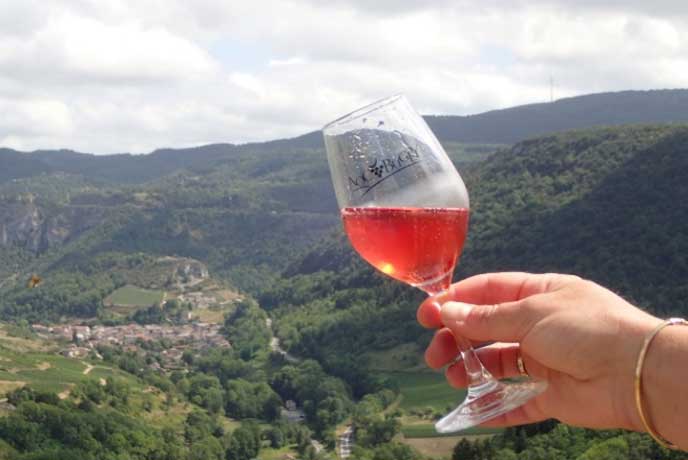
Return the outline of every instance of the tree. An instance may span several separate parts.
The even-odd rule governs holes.
[[[217,388],[209,388],[205,394],[203,404],[208,411],[213,414],[217,414],[221,412],[223,408],[223,393],[221,389]]]
[[[250,418],[262,418],[269,421],[275,420],[279,418],[282,402],[278,395],[265,383],[252,383],[239,378],[228,382],[225,396],[226,404],[226,412],[229,416],[241,419]]]
[[[228,336],[232,342],[234,348],[238,351],[239,355],[243,360],[248,361],[252,359],[257,352],[268,349],[271,334],[265,323],[267,315],[253,300],[245,299],[238,302],[234,311],[226,317],[225,326]]]
[[[249,424],[243,424],[233,432],[229,441],[225,456],[226,460],[249,460],[254,458],[258,455],[260,448],[260,431],[257,425]]]
[[[500,460],[518,460],[518,456],[513,450],[506,448],[505,449],[501,449],[497,451],[496,452],[495,458],[499,459]]]
[[[629,447],[627,441],[621,437],[614,437],[591,447],[576,460],[626,460],[629,456]]]
[[[408,445],[393,442],[391,443],[384,444],[374,449],[373,460],[420,460],[421,456]]]
[[[192,443],[199,441],[209,436],[215,432],[218,426],[216,420],[212,419],[206,412],[199,410],[194,410],[187,415],[184,425],[184,435],[187,442]]]
[[[297,445],[297,452],[301,453],[305,452],[306,448],[311,445],[311,432],[307,427],[303,426],[299,426],[295,433],[294,441]]]
[[[209,436],[192,444],[189,453],[189,460],[222,460],[225,453],[223,448],[219,440],[211,436]]]
[[[477,449],[473,443],[465,438],[462,438],[456,445],[453,450],[452,456],[452,460],[478,460],[482,457],[479,454]]]
[[[397,433],[401,425],[399,421],[393,417],[385,418],[379,416],[369,421],[371,422],[363,427],[360,437],[362,444],[369,446],[375,446],[386,443],[391,441]]]
[[[264,432],[264,437],[270,442],[270,446],[275,449],[279,449],[283,446],[285,441],[283,433],[281,429],[277,427],[271,427]]]

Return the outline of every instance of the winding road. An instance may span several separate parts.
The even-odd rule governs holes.
[[[271,351],[281,354],[288,363],[297,363],[301,361],[300,359],[290,354],[281,347],[279,338],[276,337],[272,328],[272,319],[266,318],[265,323],[271,334],[270,347]],[[337,451],[341,459],[351,456],[351,449],[353,446],[353,431],[352,427],[349,427],[338,439],[338,447]],[[316,455],[324,450],[324,446],[319,441],[312,439],[310,444],[314,447]]]
[[[83,363],[86,367],[83,372],[83,375],[87,375],[93,370],[94,366],[83,361],[82,360],[82,365]]]
[[[270,331],[271,335],[270,346],[271,351],[281,354],[287,362],[294,363],[300,362],[300,359],[290,354],[285,350],[281,347],[279,338],[275,336],[272,327],[272,318],[266,318],[265,322],[266,326]]]

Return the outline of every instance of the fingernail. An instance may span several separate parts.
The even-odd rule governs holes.
[[[466,318],[472,309],[473,305],[460,302],[447,302],[442,306],[440,311],[442,322],[446,325],[452,322],[464,322]]]
[[[436,303],[439,305],[441,305],[446,302],[449,298],[449,292],[447,291],[443,291],[434,296],[434,303]]]

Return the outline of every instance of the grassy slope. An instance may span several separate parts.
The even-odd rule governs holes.
[[[132,413],[159,427],[172,427],[182,436],[184,421],[188,413],[197,408],[194,404],[181,400],[176,400],[167,411],[163,409],[167,395],[157,388],[150,386],[138,378],[122,370],[102,361],[79,360],[63,357],[55,353],[59,348],[56,343],[38,339],[10,337],[5,332],[4,326],[0,323],[0,398],[13,389],[26,385],[37,390],[58,393],[62,398],[69,397],[69,390],[84,381],[91,380],[101,382],[110,377],[127,384],[130,390],[129,403]],[[227,433],[240,426],[238,422],[222,416],[220,420]],[[144,405],[152,405],[152,410],[145,410]],[[2,444],[0,446],[0,460],[3,454]],[[83,374],[88,367],[93,367],[87,374]],[[8,415],[0,412],[0,416]]]
[[[292,445],[278,449],[275,449],[263,447],[258,455],[258,460],[283,460],[287,454],[293,455],[295,457],[299,456],[296,451],[296,445]]]
[[[164,295],[163,291],[145,289],[134,286],[128,285],[115,290],[105,301],[106,304],[110,304],[116,306],[140,306],[138,307],[149,306],[155,304],[159,304],[162,300]]]
[[[20,386],[27,385],[41,391],[61,393],[81,382],[87,380],[105,378],[111,376],[124,381],[131,387],[135,389],[143,389],[143,384],[135,377],[121,370],[100,362],[89,363],[95,367],[87,374],[83,373],[90,364],[85,361],[63,357],[57,354],[59,348],[58,344],[37,339],[26,339],[9,336],[0,328],[0,394]]]
[[[401,395],[400,408],[406,411],[417,410],[422,410],[428,408],[444,411],[449,407],[453,407],[459,401],[463,398],[465,392],[455,390],[448,385],[442,372],[417,372],[419,371],[406,372],[398,371],[400,372],[386,372],[381,374],[383,375],[396,383],[399,387]]]

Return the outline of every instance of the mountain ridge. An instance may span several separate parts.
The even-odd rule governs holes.
[[[46,174],[31,169],[31,162],[5,162],[25,178],[13,178],[0,162],[0,312],[8,327],[21,332],[23,324],[66,323],[116,326],[131,321],[159,324],[190,320],[176,286],[187,281],[183,272],[163,270],[156,265],[160,259],[197,260],[211,279],[194,286],[194,297],[204,302],[224,290],[239,290],[243,299],[220,310],[190,306],[200,316],[209,314],[221,325],[232,346],[199,354],[177,350],[179,363],[172,364],[190,372],[153,370],[168,364],[164,342],[133,351],[118,347],[99,350],[106,361],[158,388],[160,400],[147,400],[154,413],[177,420],[170,439],[185,439],[204,418],[224,416],[273,424],[265,433],[282,433],[283,425],[273,420],[285,400],[295,401],[304,411],[306,422],[323,444],[334,445],[335,427],[350,416],[359,434],[357,448],[365,447],[365,435],[387,426],[388,440],[399,430],[388,424],[401,424],[403,435],[422,427],[432,433],[431,420],[459,397],[447,389],[440,375],[421,372],[422,350],[428,343],[430,331],[420,328],[414,313],[424,294],[376,272],[356,255],[343,233],[323,148],[313,147],[321,134],[307,134],[297,141],[281,140],[246,147],[223,144],[196,150],[161,149],[148,157],[114,156],[106,159],[69,152],[39,164]],[[688,209],[679,205],[688,199],[688,124],[593,128],[548,134],[497,149],[495,146],[443,142],[471,192],[471,228],[456,278],[462,278],[482,271],[514,270],[574,272],[604,284],[659,315],[685,314],[688,276]],[[73,411],[89,418],[92,411],[110,410],[84,400],[91,394],[102,403],[100,393],[117,388],[93,381],[89,387],[75,386],[73,395],[81,399]],[[218,456],[204,454],[198,458],[239,458],[229,451],[242,432],[241,426],[231,434],[208,427],[203,438],[217,445]],[[272,329],[282,345],[303,360],[299,363],[284,362],[270,351],[269,311]],[[173,400],[196,407],[185,419],[160,410]],[[32,401],[16,402],[23,393],[8,396],[19,405],[14,414],[35,413],[23,409],[35,406]],[[383,409],[393,402],[398,388],[402,403],[383,416]],[[406,389],[426,394],[407,406]],[[35,442],[22,447],[21,458],[42,447]],[[62,409],[78,400],[52,398]],[[139,413],[138,404],[122,405],[122,410]],[[18,416],[0,417],[23,426]],[[36,275],[43,281],[31,287],[28,282]],[[169,306],[150,305],[167,297]],[[3,371],[13,382],[22,376]]]
[[[467,115],[424,115],[425,119],[441,141],[472,143],[505,143],[509,144],[548,132],[599,126],[654,123],[688,122],[688,89],[652,89],[594,93],[563,98],[550,102],[532,103]],[[62,155],[88,155],[100,158],[115,157],[128,157],[136,159],[159,155],[169,155],[177,153],[191,153],[206,150],[217,152],[236,149],[250,149],[258,147],[275,148],[321,148],[323,144],[319,129],[297,136],[258,142],[236,143],[221,142],[181,148],[164,147],[142,154],[121,153],[102,155],[76,151],[68,148],[19,151],[0,146],[0,155],[8,152],[43,157],[47,154]],[[578,119],[582,114],[585,119]]]

